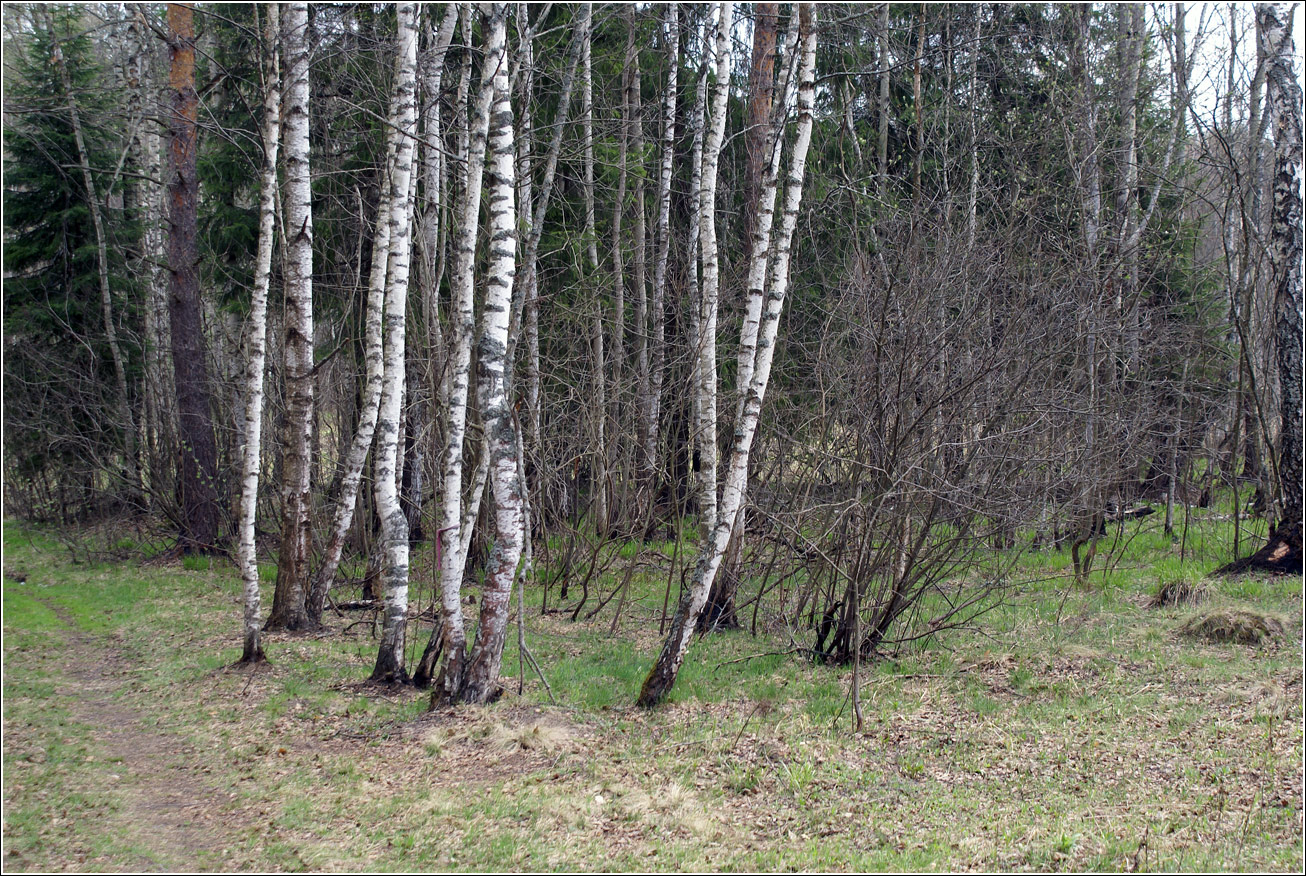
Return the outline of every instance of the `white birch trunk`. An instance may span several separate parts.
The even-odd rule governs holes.
[[[1286,4],[1262,3],[1256,9],[1258,36],[1266,61],[1266,112],[1274,117],[1274,171],[1272,191],[1271,256],[1275,289],[1274,303],[1276,361],[1280,386],[1280,423],[1277,463],[1281,510],[1270,540],[1286,545],[1287,551],[1275,550],[1271,557],[1285,569],[1301,573],[1303,544],[1303,313],[1302,90],[1295,70],[1291,7]]]
[[[432,705],[456,700],[461,692],[466,661],[466,634],[462,616],[461,587],[464,567],[462,501],[463,446],[466,434],[467,403],[470,383],[471,347],[475,330],[473,294],[474,290],[475,252],[494,72],[486,63],[469,128],[461,140],[466,147],[460,151],[464,172],[457,230],[454,237],[449,336],[450,352],[450,384],[440,519],[441,557],[441,649],[445,659],[432,696]],[[462,31],[470,44],[472,35],[470,11],[465,5],[461,12]],[[470,67],[464,67],[464,76],[470,76]]]
[[[633,233],[632,249],[636,336],[635,389],[635,403],[632,411],[637,439],[642,435],[642,412],[645,408],[649,387],[649,352],[647,262],[647,228],[644,162],[644,127],[642,97],[642,75],[637,50],[632,57],[633,68],[631,88],[630,115],[632,147],[637,165],[634,183],[634,201],[635,219]],[[623,445],[626,449],[623,458],[627,460],[640,460],[641,450]],[[631,7],[631,26],[634,30],[634,11]],[[641,440],[637,448],[645,446]]]
[[[353,438],[342,465],[334,497],[332,518],[322,561],[307,598],[307,612],[313,623],[319,623],[327,595],[334,582],[348,530],[352,524],[363,468],[374,438],[381,398],[385,367],[383,340],[383,316],[390,245],[390,217],[393,207],[392,181],[396,141],[392,135],[388,142],[386,162],[381,183],[381,195],[374,224],[371,265],[368,282],[368,293],[364,323],[364,352],[365,372],[362,402]],[[391,125],[395,125],[394,104],[392,100]]]
[[[395,101],[399,135],[391,181],[392,201],[389,219],[389,242],[384,323],[384,347],[385,369],[379,412],[374,486],[385,554],[384,576],[385,596],[384,622],[376,665],[371,676],[374,681],[395,681],[407,679],[403,664],[408,600],[408,525],[399,500],[397,459],[401,436],[405,382],[406,311],[412,248],[413,189],[417,124],[417,88],[416,73],[418,4],[399,3],[396,9],[398,21],[398,49],[395,74]]]
[[[658,215],[656,231],[656,250],[650,310],[651,328],[651,349],[647,395],[644,403],[642,439],[645,475],[651,479],[657,470],[661,397],[665,371],[665,305],[670,247],[671,183],[674,169],[677,74],[679,63],[679,12],[676,4],[668,4],[667,11],[668,77],[663,100],[663,130],[661,140],[661,159],[658,188]]]
[[[699,207],[702,218],[699,239],[702,267],[702,280],[698,346],[698,360],[700,429],[698,435],[700,524],[705,535],[711,532],[717,521],[717,476],[718,472],[716,342],[720,278],[720,260],[716,229],[715,206],[720,155],[724,139],[732,61],[730,49],[730,28],[734,3],[726,2],[717,5],[717,22],[715,34],[714,82],[709,123],[704,145]]]
[[[523,547],[523,491],[517,463],[517,433],[507,392],[506,372],[511,366],[506,355],[516,257],[515,174],[512,109],[505,59],[506,39],[506,4],[495,4],[488,26],[486,65],[493,73],[493,97],[489,202],[489,252],[483,323],[478,346],[478,389],[485,428],[494,497],[494,546],[487,568],[476,640],[469,658],[460,698],[466,702],[483,703],[495,699],[500,691],[498,681],[512,589]]]
[[[689,345],[691,364],[690,387],[691,423],[690,447],[695,459],[702,427],[701,358],[698,353],[701,335],[700,254],[699,243],[702,226],[701,193],[708,83],[710,65],[706,58],[711,22],[705,22],[700,33],[701,54],[705,57],[699,72],[694,104],[689,121],[692,136],[690,186],[690,224],[688,228],[686,278],[687,299],[690,303]],[[696,478],[697,466],[696,462],[692,467]]]
[[[286,386],[286,406],[282,492],[283,510],[281,548],[273,608],[267,626],[271,629],[299,630],[308,626],[306,608],[308,556],[311,533],[309,514],[311,467],[310,453],[314,397],[313,366],[313,280],[309,124],[309,57],[308,12],[306,3],[293,3],[282,7],[281,25],[286,67],[286,85],[284,99],[286,261],[285,270],[285,318],[283,351]]]
[[[266,316],[274,240],[277,170],[280,129],[279,18],[276,4],[267,4],[265,31],[265,93],[263,131],[264,162],[262,171],[259,213],[259,230],[247,341],[246,401],[244,430],[245,442],[242,454],[242,489],[239,513],[238,563],[243,583],[243,616],[244,634],[242,664],[264,660],[260,639],[260,591],[255,528],[261,457],[261,443],[267,327]]]
[[[591,390],[594,396],[588,401],[592,419],[591,477],[591,505],[595,530],[601,534],[606,532],[609,522],[607,469],[610,456],[606,437],[607,413],[607,393],[604,326],[602,296],[597,283],[599,268],[596,225],[593,131],[592,35],[593,31],[592,4],[587,3],[582,6],[583,37],[581,58],[582,76],[582,96],[581,119],[583,136],[585,225],[584,234],[586,266],[595,295],[591,326]]]
[[[787,175],[782,226],[771,265],[755,359],[743,416],[735,431],[721,503],[722,507],[707,543],[701,549],[692,584],[681,600],[663,648],[641,691],[638,704],[648,707],[658,704],[672,687],[729,542],[734,518],[743,500],[751,448],[771,370],[781,314],[788,286],[790,253],[800,205],[806,160],[812,134],[815,81],[816,32],[814,4],[803,4],[799,7],[802,57],[798,101],[798,127]]]

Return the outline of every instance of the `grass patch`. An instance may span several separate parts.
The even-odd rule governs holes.
[[[1185,635],[1218,643],[1232,643],[1248,645],[1257,645],[1282,638],[1285,633],[1284,623],[1274,615],[1263,612],[1246,609],[1217,609],[1195,615],[1181,625],[1180,632]]]
[[[862,732],[852,732],[851,669],[804,661],[764,604],[758,638],[740,631],[696,639],[670,702],[651,713],[631,705],[657,650],[670,550],[645,549],[614,633],[614,600],[591,621],[541,614],[541,587],[527,590],[526,638],[557,696],[554,704],[529,667],[521,678],[514,629],[504,656],[505,697],[495,706],[427,711],[424,693],[365,685],[377,647],[363,614],[329,618],[332,635],[267,637],[268,665],[229,670],[240,648],[240,581],[224,561],[199,567],[87,562],[41,531],[5,524],[5,566],[26,573],[4,585],[4,869],[662,870],[1301,869],[1302,679],[1296,647],[1236,648],[1173,633],[1185,608],[1146,609],[1159,581],[1198,581],[1215,564],[1139,525],[1082,590],[1066,580],[1064,553],[1034,554],[1015,565],[1013,597],[982,620],[982,635],[958,633],[902,648],[893,659],[862,665]],[[1301,582],[1252,577],[1211,581],[1203,611],[1256,611],[1279,620],[1284,643],[1301,644]],[[414,599],[429,599],[429,551],[415,551]],[[591,585],[590,607],[620,583],[619,573]],[[1219,523],[1202,523],[1205,544],[1229,541]],[[416,655],[430,627],[414,622],[408,639]],[[261,567],[269,601],[273,569]]]

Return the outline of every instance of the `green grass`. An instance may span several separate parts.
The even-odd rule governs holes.
[[[591,584],[591,606],[621,582],[627,560],[644,556],[616,635],[610,634],[614,601],[589,623],[539,613],[539,587],[527,592],[526,640],[553,688],[556,704],[528,666],[519,697],[516,631],[511,629],[502,667],[507,693],[496,706],[425,714],[426,695],[364,686],[377,648],[367,624],[324,637],[268,637],[269,665],[230,669],[239,652],[239,579],[226,563],[86,562],[48,532],[5,523],[3,564],[27,580],[4,580],[5,870],[218,867],[229,869],[667,869],[1298,869],[1302,862],[1301,581],[1258,577],[1209,581],[1212,605],[1252,607],[1290,618],[1288,642],[1261,648],[1194,641],[1174,634],[1191,608],[1146,609],[1144,602],[1164,580],[1200,581],[1232,539],[1228,524],[1194,515],[1183,551],[1146,519],[1104,547],[1087,589],[1070,584],[1065,552],[1021,556],[1009,572],[1015,590],[972,631],[937,636],[862,669],[862,733],[852,733],[851,669],[812,665],[791,653],[790,641],[734,632],[696,639],[669,703],[650,713],[630,705],[656,653],[670,545],[614,546],[620,557]],[[209,800],[189,827],[148,817],[169,793]],[[414,554],[414,599],[429,603],[428,551]],[[425,644],[428,625],[409,631],[415,653]],[[274,566],[259,569],[269,601]]]

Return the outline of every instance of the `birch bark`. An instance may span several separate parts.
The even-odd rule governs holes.
[[[1303,308],[1302,269],[1303,257],[1302,154],[1302,90],[1295,73],[1291,5],[1263,3],[1256,6],[1258,33],[1266,59],[1266,109],[1273,114],[1275,150],[1271,231],[1271,255],[1275,286],[1275,343],[1280,389],[1280,431],[1277,458],[1281,512],[1271,539],[1287,548],[1283,556],[1274,557],[1283,567],[1300,572],[1302,565],[1303,531]]]
[[[260,596],[255,527],[261,459],[261,445],[267,324],[266,316],[274,240],[277,168],[280,133],[279,21],[276,4],[267,4],[264,36],[265,50],[264,72],[265,86],[263,130],[264,160],[261,179],[258,238],[247,342],[248,355],[246,376],[245,443],[242,455],[242,489],[239,514],[238,564],[243,582],[243,617],[244,633],[242,663],[258,662],[265,659],[260,641]]]
[[[779,320],[787,290],[792,239],[797,222],[807,155],[812,135],[815,82],[816,33],[814,4],[799,5],[802,60],[798,91],[798,125],[787,173],[782,227],[770,268],[761,326],[758,335],[756,356],[742,418],[735,431],[722,498],[722,507],[708,542],[701,549],[692,584],[681,599],[662,650],[641,691],[637,704],[648,707],[658,704],[671,689],[682,664],[695,626],[727,548],[735,515],[742,502],[747,476],[749,456],[770,374],[778,332]]]
[[[675,120],[677,101],[677,72],[679,64],[679,10],[673,3],[666,6],[667,78],[662,105],[663,124],[658,189],[658,212],[653,283],[650,306],[651,342],[647,391],[644,395],[641,437],[645,478],[652,482],[658,469],[659,425],[662,389],[665,371],[665,307],[670,247],[671,184],[674,168],[675,146]]]
[[[399,3],[396,8],[398,23],[398,49],[395,73],[395,97],[398,138],[393,171],[384,326],[385,373],[377,422],[378,428],[374,487],[386,560],[384,573],[385,613],[377,660],[371,678],[375,681],[407,681],[403,663],[408,601],[408,524],[399,499],[397,460],[402,427],[406,363],[406,314],[412,247],[413,190],[417,125],[417,85],[416,74],[418,6],[414,3]]]
[[[285,333],[283,348],[287,406],[283,442],[284,449],[282,493],[283,506],[282,535],[273,608],[265,629],[299,630],[310,627],[305,608],[308,580],[308,558],[311,535],[309,514],[311,465],[311,437],[314,394],[313,371],[313,305],[312,217],[310,191],[308,8],[306,3],[292,3],[282,7],[282,35],[286,67],[286,87],[283,107],[286,168],[284,205],[286,226]]]
[[[610,456],[607,444],[607,395],[604,318],[602,296],[598,289],[599,260],[597,246],[593,128],[592,48],[593,31],[592,4],[586,3],[582,8],[583,37],[581,58],[582,78],[582,96],[581,117],[584,157],[585,248],[587,272],[596,294],[591,325],[591,390],[593,394],[589,407],[592,418],[591,482],[591,504],[594,527],[600,534],[606,533],[609,522],[608,495],[608,463]]]
[[[506,4],[494,4],[488,25],[486,66],[492,73],[493,98],[489,195],[489,251],[483,323],[478,345],[478,392],[487,438],[494,503],[494,545],[486,571],[477,636],[467,664],[459,699],[475,703],[487,703],[499,695],[498,678],[506,632],[512,589],[522,551],[523,490],[517,463],[517,433],[507,392],[506,374],[511,365],[506,356],[516,257],[515,168],[512,109],[506,65]]]
[[[727,114],[732,61],[730,49],[730,29],[734,3],[716,3],[716,19],[714,65],[715,80],[713,88],[710,119],[704,143],[702,177],[700,184],[699,209],[702,217],[699,238],[703,277],[700,293],[698,353],[698,389],[700,422],[698,435],[699,479],[698,487],[700,523],[705,536],[711,532],[717,521],[717,478],[718,472],[716,342],[720,278],[720,260],[716,229],[715,205],[719,165]]]
[[[461,154],[464,170],[457,230],[454,238],[449,337],[450,351],[450,386],[441,507],[441,591],[441,640],[439,648],[445,659],[432,693],[432,706],[455,701],[461,692],[466,664],[466,634],[462,616],[461,587],[464,567],[462,500],[463,445],[466,433],[467,404],[470,382],[471,349],[475,328],[473,294],[476,244],[494,72],[487,62],[483,67],[480,86]],[[464,5],[460,14],[462,31],[470,45],[472,35],[470,10]],[[464,67],[464,77],[470,77],[470,66]]]

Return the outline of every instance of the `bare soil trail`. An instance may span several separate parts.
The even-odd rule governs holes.
[[[136,860],[122,863],[122,869],[173,870],[220,868],[234,836],[224,820],[223,806],[234,795],[206,784],[201,775],[208,770],[201,755],[182,739],[148,724],[123,694],[138,674],[113,637],[102,637],[79,631],[75,622],[57,602],[41,599],[62,623],[68,679],[76,686],[67,697],[76,722],[91,728],[91,738],[115,769],[109,774],[110,787],[95,790],[113,794],[121,801],[121,828],[145,854]]]

